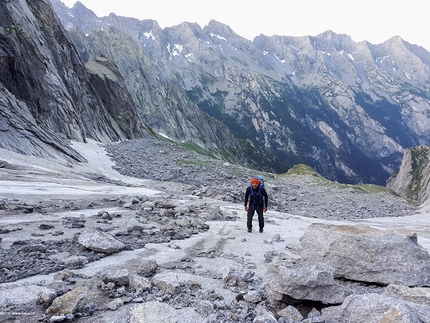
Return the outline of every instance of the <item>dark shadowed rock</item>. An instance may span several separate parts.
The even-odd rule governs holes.
[[[265,278],[267,285],[268,296],[271,301],[282,301],[286,295],[292,302],[300,303],[300,300],[317,301],[326,304],[338,304],[342,303],[345,297],[352,292],[334,280],[332,271],[317,263],[312,263],[294,259],[290,259],[284,260],[277,257],[269,266]]]
[[[68,34],[57,18],[49,1],[22,2],[18,1],[1,1],[0,6],[1,26],[0,47],[4,49],[1,56],[0,73],[0,130],[3,134],[0,138],[0,147],[12,150],[19,153],[53,159],[61,158],[71,162],[85,162],[84,158],[70,147],[69,139],[85,142],[89,137],[103,142],[147,135],[147,129],[136,112],[136,105],[132,103],[128,92],[124,87],[121,76],[114,79],[102,77],[117,72],[116,66],[101,59],[92,61],[88,64],[105,67],[105,74],[94,72],[95,68],[86,68]]]

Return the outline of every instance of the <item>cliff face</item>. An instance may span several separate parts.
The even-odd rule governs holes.
[[[0,147],[10,149],[21,153],[56,157],[60,155],[70,160],[82,160],[82,157],[68,146],[68,139],[83,141],[88,137],[102,141],[119,140],[147,133],[130,100],[120,81],[112,82],[106,75],[118,75],[117,79],[122,80],[114,65],[105,65],[102,73],[86,69],[67,33],[59,21],[49,1],[38,0],[30,1],[1,1],[0,6],[1,25],[0,32],[0,81],[1,85],[0,98],[2,133],[0,137]],[[127,113],[118,114],[118,101],[126,102],[121,106],[128,105]]]
[[[390,177],[387,183],[387,187],[391,189],[403,197],[412,199],[422,203],[430,198],[430,146],[419,146],[417,147],[406,149],[400,169]]]
[[[70,162],[84,159],[69,146],[68,140],[84,141],[89,138],[102,142],[109,142],[151,135],[155,132],[163,134],[179,142],[189,143],[196,149],[204,149],[207,153],[233,161],[255,165],[248,151],[257,151],[260,160],[272,170],[276,159],[251,143],[236,139],[224,124],[207,114],[190,101],[184,89],[174,80],[167,79],[129,35],[114,27],[97,30],[87,35],[80,29],[74,29],[70,33],[66,31],[54,12],[50,1],[40,0],[12,0],[0,2],[0,132],[0,147],[26,154],[56,158],[63,158]],[[90,20],[96,16],[81,6],[83,18]],[[94,24],[100,20],[94,19]]]

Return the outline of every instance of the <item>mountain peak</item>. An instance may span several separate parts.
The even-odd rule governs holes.
[[[227,25],[212,19],[203,29],[206,33],[217,35],[217,37],[221,37],[227,40],[228,42],[234,46],[240,46],[240,44],[252,44],[252,41],[241,36],[234,32],[232,28],[231,27]]]
[[[77,11],[81,14],[83,15],[85,12],[85,16],[89,17],[90,16],[97,17],[97,15],[91,10],[87,8],[84,4],[79,1],[75,2],[75,3],[71,9],[73,11]]]
[[[324,41],[329,41],[335,44],[336,47],[344,47],[345,45],[349,45],[353,43],[355,43],[354,42],[350,36],[346,34],[338,34],[330,30],[328,30],[314,37],[315,39],[326,40]]]
[[[392,46],[396,46],[400,45],[404,46],[405,44],[405,42],[400,36],[396,35],[385,41],[383,44],[386,44],[391,47]]]
[[[213,32],[214,33],[219,34],[223,36],[238,36],[228,25],[224,24],[213,19],[209,21],[208,25],[204,27],[204,30]]]

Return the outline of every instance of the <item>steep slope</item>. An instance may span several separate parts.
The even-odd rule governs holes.
[[[179,86],[186,90],[189,98],[202,110],[224,123],[237,138],[253,140],[255,145],[281,158],[276,171],[283,172],[297,163],[308,164],[329,179],[345,182],[364,182],[384,185],[390,174],[398,168],[405,148],[422,144],[429,144],[430,122],[428,114],[430,107],[429,93],[430,83],[429,69],[430,53],[397,37],[377,45],[364,42],[356,43],[348,35],[339,35],[329,31],[313,37],[259,36],[250,41],[238,35],[228,26],[213,20],[203,29],[196,24],[185,23],[162,30],[155,21],[120,17],[113,14],[102,18],[96,23],[93,16],[87,25],[83,5],[78,3],[68,11],[62,6],[61,20],[65,26],[77,26],[86,31],[114,26],[132,38],[159,71],[158,77],[175,87]]]
[[[108,82],[107,74],[115,74],[116,66],[105,67],[105,72],[96,74],[89,73],[80,59],[72,42],[56,16],[49,1],[34,0],[24,2],[20,1],[0,2],[1,25],[0,34],[0,62],[1,106],[0,115],[3,134],[0,138],[0,147],[10,149],[24,154],[51,155],[55,158],[60,155],[69,160],[82,160],[82,157],[68,146],[68,139],[83,141],[88,137],[102,141],[118,140],[143,135],[148,132],[140,119],[136,117],[136,112],[133,106],[129,106],[126,113],[120,112],[115,105],[118,101],[113,98],[123,92],[120,82]],[[106,87],[110,88],[109,94],[97,91]],[[123,94],[121,100],[128,95]],[[94,86],[98,82],[98,89]]]
[[[367,43],[355,43],[348,37],[328,32],[314,37],[292,38],[259,36],[251,44],[246,41],[238,42],[238,37],[218,23],[212,21],[204,29],[213,38],[214,48],[220,48],[210,61],[206,56],[204,62],[212,62],[203,65],[207,73],[195,87],[190,88],[190,96],[197,97],[196,101],[200,106],[227,123],[230,118],[236,136],[240,132],[274,151],[290,164],[286,166],[302,162],[312,166],[325,176],[343,182],[370,182],[384,184],[388,175],[398,167],[404,148],[428,142],[430,120],[426,114],[429,108],[428,87],[429,79],[424,79],[428,66],[429,53],[424,50],[418,51],[420,58],[406,48],[415,48],[402,41],[387,48],[386,44],[377,47]],[[416,81],[408,82],[408,77],[394,72],[389,74],[374,63],[381,54],[396,57],[405,69],[424,71]],[[410,55],[400,60],[400,53],[406,50]],[[265,56],[257,55],[256,47]],[[208,66],[215,66],[212,70],[208,72]],[[175,42],[179,43],[179,35]],[[197,56],[193,50],[193,57]]]
[[[262,169],[274,171],[281,163],[276,155],[268,153],[248,140],[238,140],[225,125],[215,118],[211,117],[194,104],[189,98],[183,87],[162,62],[153,61],[141,47],[140,37],[151,38],[146,32],[147,28],[152,28],[154,33],[162,34],[161,28],[154,22],[148,21],[142,22],[132,19],[111,15],[104,20],[100,20],[100,27],[86,33],[79,28],[70,30],[70,35],[77,47],[83,61],[92,60],[100,54],[108,58],[118,67],[119,71],[125,82],[124,87],[129,92],[140,117],[152,130],[180,142],[188,142],[197,149],[204,149],[215,157],[241,163]],[[68,15],[74,22],[80,14],[85,17],[93,17],[88,9],[84,13],[81,4],[77,3],[73,9],[78,14]],[[158,43],[152,45],[158,48],[166,48],[166,62],[171,55],[162,37]],[[52,3],[61,8],[56,11],[64,10],[65,5],[57,1]]]
[[[194,84],[186,83],[190,96],[201,108],[229,125],[235,135],[245,138],[251,138],[257,143],[277,153],[290,167],[299,162],[311,165],[326,177],[343,182],[370,182],[384,184],[388,176],[398,166],[404,148],[427,140],[428,127],[418,129],[407,121],[411,119],[391,96],[398,95],[395,91],[408,93],[399,85],[383,98],[378,87],[367,89],[365,84],[374,84],[381,75],[390,81],[392,77],[380,72],[368,81],[375,68],[374,64],[363,69],[360,62],[355,63],[349,52],[362,54],[369,53],[365,44],[356,44],[347,36],[336,35],[330,32],[314,37],[290,38],[290,44],[281,36],[282,46],[274,39],[263,36],[257,37],[252,43],[240,37],[220,23],[212,21],[204,29],[210,40],[205,39],[193,29],[194,41],[180,42],[189,33],[185,23],[165,30],[175,47],[182,50],[174,59],[187,58],[190,63],[186,71],[194,71]],[[420,98],[423,105],[421,111],[425,111],[429,103],[427,98]],[[185,67],[179,70],[186,80]],[[390,82],[381,84],[388,88]],[[367,54],[366,59],[374,59]]]
[[[79,29],[70,34],[65,30],[54,12],[50,1],[6,1],[0,4],[1,27],[0,32],[0,122],[1,126],[0,147],[25,154],[64,159],[66,162],[83,161],[83,157],[69,147],[69,139],[84,141],[89,138],[102,142],[120,141],[125,139],[148,136],[158,132],[189,145],[193,149],[202,149],[213,156],[253,166],[257,164],[249,156],[248,152],[256,150],[261,160],[267,161],[267,170],[273,170],[276,159],[257,148],[250,142],[237,140],[222,123],[206,114],[189,100],[185,92],[173,82],[169,83],[130,37],[114,27],[96,31],[87,36]],[[83,16],[90,21],[96,16],[81,6]],[[93,19],[94,24],[99,20]]]
[[[404,155],[400,169],[390,177],[387,183],[387,187],[391,189],[403,197],[408,198],[422,203],[430,198],[430,146],[421,146],[410,148],[406,150]]]

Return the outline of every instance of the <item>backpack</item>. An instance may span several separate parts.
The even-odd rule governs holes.
[[[255,205],[255,202],[256,198],[260,198],[258,199],[260,200],[258,204],[263,204],[263,196],[261,193],[262,188],[266,187],[265,186],[263,177],[259,175],[256,176],[252,178],[257,178],[260,182],[260,184],[258,188],[258,190],[254,190],[251,184],[250,185],[250,195],[249,200],[253,200]]]
[[[261,181],[260,186],[261,188],[265,188],[264,178],[262,176],[258,175],[254,177]]]

